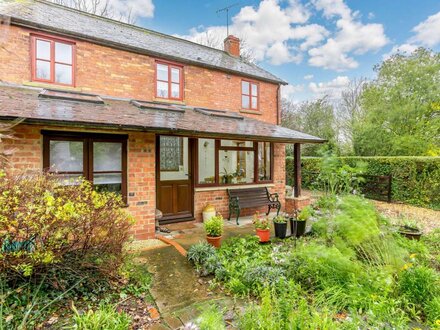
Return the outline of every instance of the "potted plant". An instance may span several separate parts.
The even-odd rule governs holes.
[[[421,230],[418,226],[416,222],[412,221],[405,221],[400,225],[398,227],[398,233],[405,237],[409,239],[415,240],[419,240],[422,234]]]
[[[312,208],[310,206],[306,206],[301,210],[296,210],[294,218],[290,218],[291,224],[291,228],[292,236],[300,237],[304,235],[305,233],[306,228],[307,220],[312,216],[313,212]]]
[[[279,215],[273,218],[273,219],[275,231],[275,236],[278,238],[284,239],[286,237],[287,225],[287,221],[288,219],[283,215]]]
[[[256,233],[259,238],[261,243],[269,242],[270,238],[270,222],[268,218],[266,217],[264,218],[260,217],[259,212],[257,212],[254,216],[253,221],[256,231]]]
[[[218,249],[221,245],[221,240],[223,232],[223,219],[222,215],[218,214],[218,215],[212,217],[206,221],[204,222],[204,226],[206,233],[207,242]]]

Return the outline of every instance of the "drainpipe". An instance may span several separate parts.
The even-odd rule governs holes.
[[[276,99],[277,107],[277,125],[280,125],[280,120],[281,122],[280,117],[280,88],[281,84],[278,84],[277,91]]]

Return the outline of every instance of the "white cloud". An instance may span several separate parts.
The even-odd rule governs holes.
[[[399,53],[406,55],[410,54],[420,47],[434,47],[440,44],[440,12],[430,16],[425,20],[420,23],[411,30],[416,34],[408,39],[405,43],[398,45],[394,46],[391,51],[383,55],[384,61],[394,54]]]
[[[248,6],[242,7],[238,14],[233,17],[230,32],[244,40],[253,57],[257,62],[268,61],[272,64],[279,65],[286,63],[300,63],[304,57],[309,57],[308,61],[310,65],[338,71],[355,68],[359,65],[353,56],[378,50],[388,42],[382,24],[364,24],[360,22],[359,13],[351,10],[343,0],[314,0],[304,6],[304,0],[262,0],[258,6]],[[210,26],[190,29],[189,34],[180,36],[193,41],[204,43],[207,34],[217,40],[215,47],[222,48],[222,41],[226,35],[224,26]],[[314,23],[308,23],[313,15],[321,15],[330,22],[326,26]],[[334,31],[330,32],[327,28],[334,24]]]
[[[135,18],[141,17],[145,18],[154,17],[154,11],[155,7],[152,0],[109,0],[109,4],[115,13],[116,18],[120,16],[126,15],[128,11],[131,11],[131,16]]]
[[[285,85],[281,86],[281,94],[282,98],[286,98],[290,100],[294,100],[296,95],[304,91],[304,85]]]
[[[336,78],[330,81],[317,83],[313,82],[309,83],[308,87],[311,92],[318,98],[322,97],[327,96],[332,99],[336,99],[340,98],[342,91],[350,84],[350,79],[346,76],[337,76]]]
[[[369,17],[367,18],[371,20],[375,18],[375,14],[373,12],[369,12],[367,17]]]
[[[305,75],[303,78],[306,80],[310,80],[314,78],[314,75],[310,74],[309,75]]]
[[[403,44],[394,46],[391,51],[383,55],[383,60],[387,60],[389,58],[393,55],[397,53],[402,53],[400,54],[408,55],[415,51],[418,47],[417,45],[406,43]]]
[[[315,0],[313,3],[317,9],[323,12],[324,17],[331,18],[337,17],[336,25],[337,29],[336,33],[322,45],[311,49],[308,52],[310,56],[309,61],[310,65],[338,71],[356,68],[359,65],[352,55],[361,55],[371,51],[377,51],[389,42],[384,32],[384,27],[380,24],[364,24],[358,20],[359,13],[353,11],[341,0]]]
[[[440,44],[440,11],[438,13],[428,17],[426,20],[415,26],[412,30],[416,34],[411,38],[410,38],[409,42],[429,47],[433,47]]]

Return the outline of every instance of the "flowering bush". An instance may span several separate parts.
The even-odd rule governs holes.
[[[132,222],[130,216],[121,208],[123,204],[120,196],[113,193],[99,193],[94,191],[91,183],[86,180],[75,186],[64,186],[53,176],[41,174],[23,175],[14,175],[0,172],[0,244],[1,248],[0,259],[0,271],[10,274],[19,274],[27,276],[46,271],[55,265],[59,268],[67,267],[77,270],[87,267],[97,269],[102,272],[115,270],[122,260],[123,245],[129,237],[129,229]]]
[[[261,217],[258,211],[254,216],[253,219],[253,223],[256,229],[265,230],[270,229],[270,221],[268,217]]]

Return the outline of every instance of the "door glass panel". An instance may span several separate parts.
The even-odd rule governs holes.
[[[184,137],[160,136],[159,148],[160,152],[160,181],[181,180],[189,180],[189,163],[188,161],[189,157],[188,138]]]
[[[198,139],[198,184],[211,184],[215,183],[215,139]]]
[[[58,141],[50,140],[50,171],[63,172],[83,172],[83,141]]]
[[[122,171],[122,143],[114,142],[93,142],[93,167],[95,172],[104,171]]]

